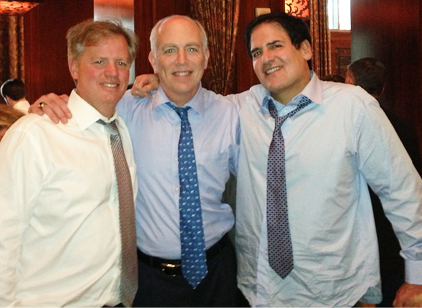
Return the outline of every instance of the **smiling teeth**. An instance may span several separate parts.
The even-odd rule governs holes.
[[[280,69],[279,67],[274,67],[276,68],[273,68],[269,70],[266,71],[266,74],[270,74]]]
[[[113,88],[118,86],[116,85],[118,84],[111,84],[105,83],[102,85]]]
[[[174,74],[174,75],[181,76],[185,76],[189,74],[189,72],[177,72],[175,73]]]

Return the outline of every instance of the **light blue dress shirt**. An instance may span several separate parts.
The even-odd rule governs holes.
[[[378,248],[372,210],[367,184],[379,195],[387,215],[394,227],[403,249],[401,253],[405,259],[406,269],[406,282],[422,285],[422,182],[403,146],[376,100],[359,87],[331,82],[321,82],[314,73],[310,82],[301,93],[285,106],[275,102],[280,116],[294,109],[304,94],[314,102],[283,123],[282,130],[286,146],[286,174],[289,215],[294,257],[294,269],[284,281],[269,267],[267,253],[266,214],[266,181],[268,150],[274,127],[274,119],[270,116],[267,106],[271,96],[261,85],[254,86],[250,90],[230,98],[241,106],[239,113],[242,131],[237,181],[236,234],[236,243],[238,258],[238,284],[253,306],[352,306],[359,300],[370,303],[381,302]]]
[[[133,145],[139,186],[136,204],[137,244],[139,249],[149,255],[169,259],[181,259],[179,221],[179,188],[178,165],[178,144],[180,133],[180,118],[172,108],[166,104],[169,100],[160,86],[152,98],[136,98],[128,91],[118,105],[118,112],[127,124]],[[235,104],[223,97],[200,87],[194,98],[184,106],[191,106],[188,115],[192,130],[196,157],[206,248],[208,249],[233,227],[234,217],[230,205],[221,202],[222,195],[231,172],[236,173],[239,145],[239,126],[238,111]]]

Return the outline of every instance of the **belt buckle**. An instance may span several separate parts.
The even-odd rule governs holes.
[[[165,263],[161,263],[161,270],[162,274],[164,274],[169,276],[173,276],[173,277],[177,275],[180,271],[181,264],[175,264]]]

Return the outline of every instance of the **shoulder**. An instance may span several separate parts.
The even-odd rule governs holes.
[[[144,106],[149,103],[151,102],[151,98],[145,97],[140,98],[133,95],[130,90],[127,90],[117,105],[118,114],[125,120],[126,120],[129,115],[132,114],[135,109]]]
[[[324,106],[326,104],[342,103],[345,106],[350,104],[350,107],[363,108],[367,108],[371,106],[375,106],[379,107],[378,101],[372,96],[365,91],[365,90],[358,86],[336,82],[322,81],[323,85],[323,92],[322,97]]]
[[[220,94],[218,94],[213,91],[203,88],[202,88],[201,92],[201,96],[199,97],[205,105],[207,109],[216,109],[227,112],[228,111],[232,111],[230,110],[236,111],[236,107],[234,103],[226,96],[224,96]]]

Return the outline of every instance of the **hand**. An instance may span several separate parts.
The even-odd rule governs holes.
[[[395,307],[421,307],[422,305],[422,285],[416,285],[412,284],[404,283],[397,292],[396,297],[393,303],[394,308]]]
[[[47,114],[52,121],[57,124],[60,120],[65,125],[72,116],[72,115],[67,105],[69,98],[67,95],[63,95],[59,96],[51,92],[50,94],[42,96],[38,99],[31,105],[29,109],[29,113],[33,113],[37,114],[41,116],[42,115]],[[45,106],[43,108],[39,107],[41,102],[43,102]]]
[[[152,97],[149,91],[153,90],[157,90],[159,85],[159,79],[157,75],[153,74],[144,74],[137,76],[131,90],[131,92],[134,96],[139,97]]]

